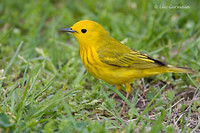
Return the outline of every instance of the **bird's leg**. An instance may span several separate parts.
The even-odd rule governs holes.
[[[127,95],[126,93],[126,98],[127,100],[131,91],[131,85],[128,83],[125,84]],[[124,108],[126,104],[126,102],[124,100],[123,103],[120,113],[120,116],[123,112]]]
[[[122,85],[117,85],[116,87],[118,91],[120,91],[122,87]],[[114,99],[117,94],[118,93],[114,93],[114,96],[113,94],[112,99]]]

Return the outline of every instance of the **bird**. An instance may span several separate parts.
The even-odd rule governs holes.
[[[136,50],[128,47],[120,42],[111,37],[107,31],[98,23],[94,21],[88,20],[82,20],[77,22],[69,28],[64,28],[59,31],[72,33],[78,41],[80,48],[80,54],[82,62],[89,73],[95,77],[96,79],[100,79],[111,85],[115,85],[117,90],[120,91],[124,85],[125,86],[126,94],[126,98],[128,99],[130,93],[132,88],[130,83],[136,80],[149,76],[170,72],[175,73],[191,73],[195,72],[190,68],[184,67],[178,67],[170,65],[165,62],[155,59],[150,56],[146,54]],[[121,109],[120,114],[122,114],[124,108],[126,103],[124,101]],[[112,97],[113,99],[116,95],[116,92]]]

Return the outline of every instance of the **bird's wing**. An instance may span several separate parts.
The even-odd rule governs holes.
[[[109,46],[105,48],[106,47],[98,49],[97,52],[98,55],[100,60],[104,63],[108,64],[109,65],[120,67],[128,67],[140,69],[144,69],[156,67],[161,66],[166,66],[167,64],[158,60],[156,60],[145,54],[135,50],[130,49],[127,47],[123,45],[118,45],[121,47],[113,47],[112,44],[109,48]]]

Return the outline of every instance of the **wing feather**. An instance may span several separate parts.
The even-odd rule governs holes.
[[[146,54],[140,52],[136,50],[133,50],[129,48],[122,44],[123,45],[118,45],[121,47],[111,47],[114,45],[110,45],[110,47],[105,48],[99,48],[97,51],[97,55],[98,53],[99,58],[102,62],[107,64],[110,65],[120,67],[130,67],[140,69],[151,68],[161,66],[167,66],[167,64],[161,61],[154,59]]]

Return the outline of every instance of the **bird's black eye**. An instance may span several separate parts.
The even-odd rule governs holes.
[[[82,29],[81,31],[82,33],[86,33],[88,31],[86,29]]]

